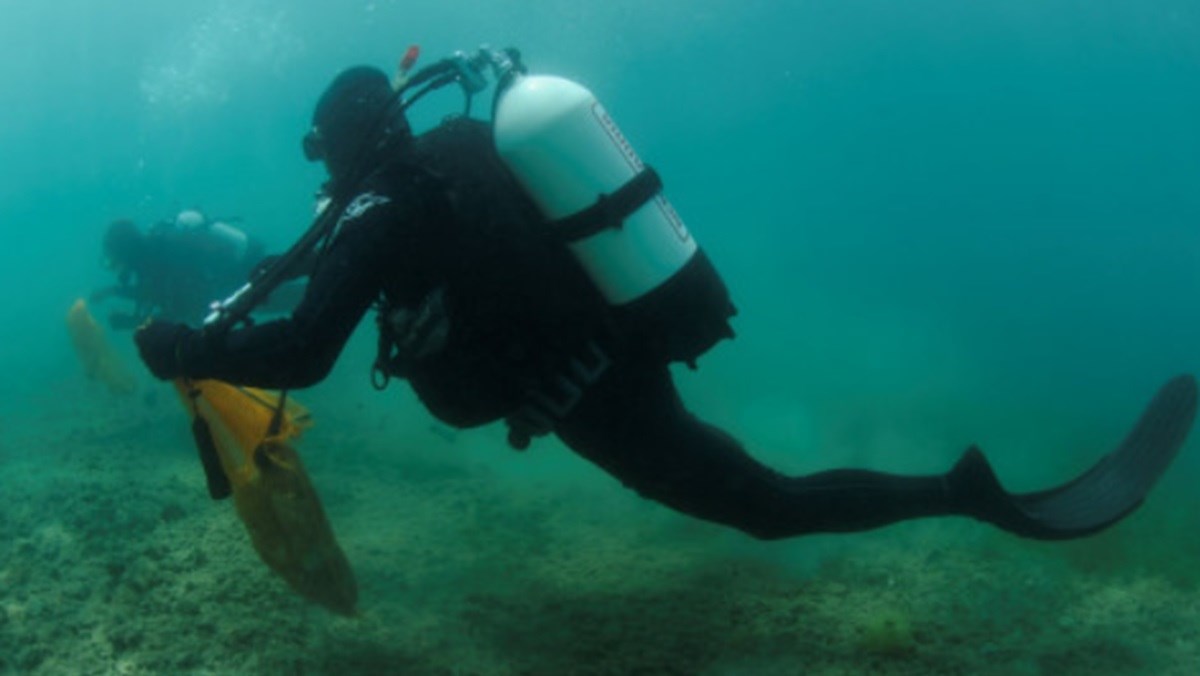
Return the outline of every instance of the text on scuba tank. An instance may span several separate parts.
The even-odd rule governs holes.
[[[683,221],[669,201],[661,194],[654,198],[654,203],[660,211],[665,219],[671,226],[675,234],[681,242],[686,242],[690,238],[690,234]]]
[[[622,154],[635,174],[641,172],[644,168],[644,164],[614,121],[598,101],[594,101],[591,108],[593,115],[604,130],[614,145]],[[659,194],[652,200],[663,218],[670,226],[680,242],[687,242],[690,238],[689,231],[678,214],[670,203],[663,195]]]
[[[624,157],[634,172],[640,172],[644,166],[639,157],[611,117],[598,101],[594,101],[592,107],[592,113],[611,140]]]

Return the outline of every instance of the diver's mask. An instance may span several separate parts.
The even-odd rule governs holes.
[[[303,136],[302,141],[302,147],[304,156],[308,161],[313,162],[324,160],[327,156],[327,152],[326,141],[318,126],[313,126],[308,133]]]

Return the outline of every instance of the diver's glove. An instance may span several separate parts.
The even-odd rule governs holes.
[[[170,380],[184,375],[180,353],[183,342],[195,331],[183,324],[151,320],[140,327],[133,336],[142,360],[157,379]]]

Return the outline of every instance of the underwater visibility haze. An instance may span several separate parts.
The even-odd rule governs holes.
[[[328,380],[294,395],[314,422],[294,444],[357,582],[357,614],[345,618],[305,599],[259,557],[233,505],[210,499],[186,411],[170,384],[154,380],[138,360],[129,331],[108,329],[105,304],[92,308],[132,381],[122,393],[85,374],[64,319],[75,301],[112,282],[100,246],[109,222],[126,217],[144,226],[193,208],[232,221],[279,253],[308,228],[324,171],[300,152],[318,96],[340,70],[363,63],[391,71],[409,44],[420,44],[421,64],[482,45],[519,48],[530,71],[570,77],[593,91],[641,157],[661,173],[668,197],[723,276],[737,305],[736,335],[675,375],[689,409],[739,438],[753,456],[790,475],[850,466],[922,475],[945,471],[971,443],[984,449],[1009,491],[1061,484],[1119,445],[1161,383],[1200,367],[1200,5],[1184,1],[744,0],[196,0],[127,2],[0,0],[0,214],[8,239],[0,249],[5,335],[0,354],[0,673],[816,674],[1195,674],[1200,667],[1200,444],[1195,433],[1139,512],[1103,534],[1067,543],[1026,542],[965,518],[918,520],[871,532],[763,542],[646,501],[548,436],[520,454],[507,447],[502,424],[457,432],[434,421],[403,383],[373,390],[374,322],[364,320]],[[457,92],[422,99],[410,116],[419,133],[462,108]],[[491,91],[479,97],[472,112],[486,119]]]

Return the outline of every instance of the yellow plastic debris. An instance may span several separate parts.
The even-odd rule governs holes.
[[[214,471],[221,472],[228,483],[238,513],[260,558],[298,593],[340,615],[355,615],[357,584],[349,562],[337,542],[319,498],[295,449],[290,444],[312,421],[306,409],[289,400],[281,406],[279,396],[253,388],[237,387],[217,380],[181,381],[174,382],[184,403],[193,416],[194,425],[214,497],[220,497],[214,487]],[[219,459],[219,468],[205,459],[205,444]]]
[[[66,316],[66,325],[75,349],[89,378],[102,382],[115,394],[131,394],[137,389],[137,382],[135,377],[107,339],[104,329],[98,324],[89,310],[84,299],[80,298],[73,303]]]

